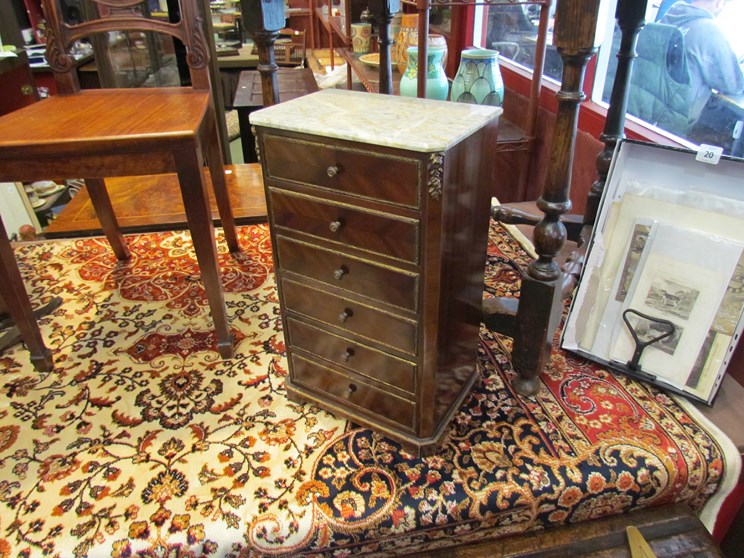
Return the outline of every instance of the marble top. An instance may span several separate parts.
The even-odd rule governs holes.
[[[503,109],[496,107],[414,98],[336,89],[327,89],[291,100],[251,113],[250,120],[252,125],[267,127],[422,152],[444,151],[500,115]]]

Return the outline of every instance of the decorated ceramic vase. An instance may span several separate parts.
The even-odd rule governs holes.
[[[449,93],[449,83],[446,74],[442,65],[442,57],[444,53],[444,49],[440,47],[433,47],[428,49],[427,56],[427,68],[426,97],[431,99],[446,100]],[[401,96],[417,97],[418,69],[418,47],[409,47],[407,50],[407,56],[408,64],[406,70],[401,78],[399,87]]]
[[[453,81],[451,100],[458,102],[485,105],[501,106],[503,102],[504,86],[498,62],[499,55],[498,51],[483,49],[466,49],[461,54],[461,61],[456,75]]]
[[[352,49],[355,54],[365,54],[370,51],[372,30],[372,24],[363,22],[361,23],[355,23],[351,24]]]
[[[407,66],[407,50],[409,46],[414,46],[417,44],[418,30],[418,14],[403,14],[401,18],[399,31],[395,40],[395,54],[394,58],[397,62],[397,67],[401,75],[405,73]]]
[[[407,66],[407,49],[412,46],[418,46],[418,14],[406,14],[401,17],[401,23],[395,39],[395,46],[392,50],[393,53],[392,58],[401,74],[405,73]],[[427,42],[428,48],[436,47],[440,47],[444,49],[442,61],[442,67],[447,68],[448,49],[447,40],[443,35],[430,33],[427,38]]]
[[[428,39],[428,48],[443,48],[442,65],[446,72],[447,67],[448,53],[448,47],[446,38],[442,35],[436,34],[429,34]],[[410,45],[412,46],[418,46],[417,45]]]
[[[391,51],[391,61],[393,65],[393,69],[397,67],[397,56],[398,58],[397,50],[398,38],[400,31],[403,14],[402,12],[397,12],[394,16],[390,25],[389,32],[389,37],[391,41],[392,46]]]

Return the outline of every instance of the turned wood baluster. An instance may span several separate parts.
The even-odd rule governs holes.
[[[393,39],[390,35],[390,24],[393,18],[394,13],[400,10],[400,0],[369,0],[368,7],[378,24],[379,33],[378,38],[380,58],[379,71],[379,93],[388,94],[393,94],[393,84],[391,54],[390,52]]]
[[[276,74],[278,67],[275,61],[274,44],[279,34],[278,31],[271,31],[264,30],[253,33],[253,39],[257,47],[259,62],[256,70],[261,74],[262,94],[263,105],[266,107],[279,103],[278,83]]]
[[[637,56],[636,46],[639,33],[645,24],[646,1],[630,0],[619,0],[616,9],[616,17],[618,26],[621,32],[621,41],[619,50],[617,54],[618,63],[608,108],[604,130],[599,139],[605,143],[605,148],[598,156],[596,160],[596,166],[598,173],[598,178],[592,185],[588,198],[584,218],[584,225],[593,225],[597,216],[598,208],[616,145],[624,136],[625,121],[633,63]]]
[[[535,395],[540,389],[539,375],[544,370],[551,352],[553,338],[562,310],[561,283],[561,271],[554,259],[566,242],[566,229],[559,219],[572,208],[569,198],[572,166],[580,103],[586,98],[582,90],[586,64],[596,51],[595,34],[599,17],[601,0],[560,0],[557,4],[554,43],[563,61],[562,88],[557,94],[558,109],[543,194],[536,202],[545,215],[534,230],[534,243],[538,258],[531,263],[522,281],[519,306],[515,324],[512,364],[518,376],[513,382],[518,394]]]
[[[615,15],[621,34],[621,41],[617,55],[618,61],[603,132],[600,136],[605,145],[604,149],[599,153],[595,161],[598,177],[593,183],[589,192],[581,229],[578,234],[577,242],[579,249],[570,256],[564,268],[563,293],[564,298],[572,294],[578,282],[584,261],[584,256],[598,212],[600,202],[616,146],[624,136],[625,121],[633,63],[637,56],[636,47],[639,32],[645,24],[646,0],[619,0]]]
[[[285,27],[284,3],[274,0],[241,0],[241,9],[245,28],[257,46],[259,61],[257,69],[261,75],[263,106],[270,106],[279,103],[278,85],[276,74],[278,67],[275,61],[274,44],[279,34],[279,30]]]

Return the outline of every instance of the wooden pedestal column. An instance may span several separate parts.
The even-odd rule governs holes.
[[[563,0],[557,4],[554,43],[563,61],[562,89],[556,94],[559,103],[543,194],[536,203],[545,216],[534,229],[534,244],[538,258],[532,262],[523,278],[517,315],[511,329],[513,337],[512,364],[518,375],[514,383],[516,391],[524,395],[535,395],[540,389],[539,376],[547,364],[551,351],[553,338],[562,310],[561,269],[554,260],[565,244],[568,233],[560,218],[572,208],[569,195],[579,107],[585,96],[582,90],[586,65],[597,49],[595,30],[602,10],[601,0]]]
[[[259,59],[258,70],[262,77],[263,106],[270,106],[279,103],[278,87],[276,75],[278,67],[275,61],[274,44],[279,34],[279,30],[285,27],[284,3],[270,0],[241,0],[241,9],[243,16],[243,23],[247,31],[257,46]]]

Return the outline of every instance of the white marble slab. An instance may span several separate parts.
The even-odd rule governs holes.
[[[495,107],[335,89],[327,89],[259,110],[250,114],[250,124],[285,130],[422,152],[444,151],[502,114],[502,108]]]

